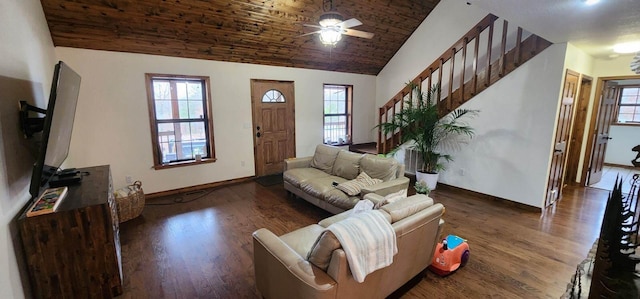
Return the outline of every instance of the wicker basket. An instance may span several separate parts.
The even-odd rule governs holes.
[[[125,196],[119,196],[120,192],[116,192],[116,201],[118,213],[119,221],[121,223],[130,220],[139,216],[142,212],[145,205],[145,199],[143,190],[141,186],[143,184],[139,181],[137,181],[133,184],[128,186],[118,191],[124,191],[129,195]]]

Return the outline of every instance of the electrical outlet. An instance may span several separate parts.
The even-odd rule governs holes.
[[[464,176],[465,174],[465,169],[464,168],[460,168],[459,171],[460,176]]]
[[[133,182],[132,177],[131,175],[127,175],[125,178],[127,184],[132,184]]]

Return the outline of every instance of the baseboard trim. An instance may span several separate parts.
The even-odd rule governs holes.
[[[624,165],[609,163],[604,163],[605,166],[621,168],[629,169],[634,170],[640,170],[640,168],[629,165]]]
[[[529,212],[533,212],[542,213],[542,208],[532,206],[506,199],[486,194],[457,187],[438,182],[437,189],[443,189],[456,190],[457,192],[464,193],[476,198],[482,198],[486,200],[497,201],[510,206]]]
[[[446,189],[455,190],[459,192],[464,193],[475,198],[483,198],[487,200],[498,201],[507,205],[529,212],[535,212],[542,213],[542,208],[532,206],[516,202],[506,199],[482,193],[458,187],[457,187],[439,182],[438,181],[436,191],[441,188]],[[408,173],[404,175],[410,179],[410,191],[416,182],[415,174]]]
[[[145,199],[151,199],[183,193],[197,191],[204,189],[214,188],[232,185],[249,181],[254,180],[256,176],[249,176],[251,177],[246,177],[216,182],[198,185],[180,188],[164,191],[157,192],[153,193],[145,194]]]

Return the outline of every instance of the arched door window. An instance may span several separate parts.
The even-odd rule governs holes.
[[[271,90],[266,91],[262,98],[262,102],[270,102],[272,103],[277,102],[282,103],[286,101],[286,100],[283,94],[279,91],[275,89],[271,89]]]

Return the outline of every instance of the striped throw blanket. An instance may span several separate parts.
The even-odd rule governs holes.
[[[375,271],[390,265],[393,261],[393,257],[397,252],[396,236],[393,228],[381,213],[377,209],[364,212],[358,213],[348,218],[330,225],[327,229],[331,231],[340,242],[345,253],[354,279],[360,283],[364,282],[366,276]]]

